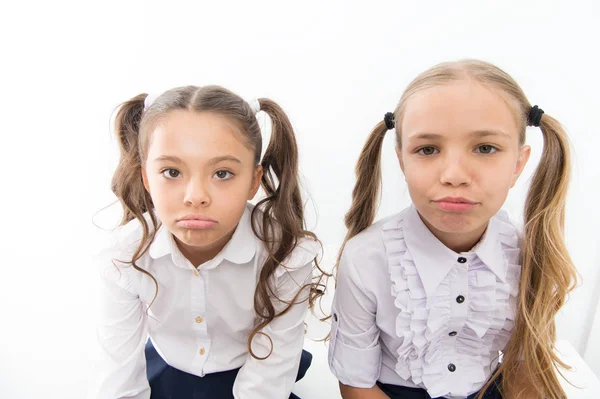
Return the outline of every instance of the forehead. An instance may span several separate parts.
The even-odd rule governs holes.
[[[205,158],[230,154],[237,156],[242,156],[248,153],[252,156],[254,151],[246,143],[244,135],[236,124],[223,115],[211,112],[199,112],[184,110],[173,110],[164,115],[150,134],[150,140],[148,146],[148,159],[163,155],[174,155],[183,159],[200,160]]]
[[[403,114],[402,125],[403,140],[409,139],[413,136],[422,133],[433,133],[443,135],[459,135],[477,131],[502,131],[518,138],[519,130],[515,116],[515,108],[511,103],[508,95],[498,90],[471,80],[462,80],[425,89],[418,92],[407,100]]]

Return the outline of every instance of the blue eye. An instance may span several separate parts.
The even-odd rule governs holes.
[[[436,151],[440,152],[434,147],[430,146],[426,146],[419,149],[417,152],[419,154],[426,156],[434,155],[436,152]]]
[[[170,179],[174,179],[180,176],[181,174],[178,170],[170,168],[169,168],[161,171],[161,173],[165,178]]]
[[[497,148],[491,145],[482,145],[477,148],[477,149],[479,153],[484,154],[491,154],[497,151]]]
[[[216,172],[215,171],[214,177],[219,180],[227,180],[232,178],[233,176],[233,175],[230,171],[224,170],[220,170]]]

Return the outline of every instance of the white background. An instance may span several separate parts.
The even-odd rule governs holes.
[[[267,96],[282,104],[297,129],[304,185],[310,193],[309,222],[326,246],[325,266],[329,268],[344,234],[342,218],[349,205],[354,180],[353,167],[368,132],[397,102],[404,88],[414,76],[437,62],[468,57],[480,58],[497,64],[515,77],[530,98],[567,127],[573,145],[574,171],[569,199],[566,230],[568,246],[584,283],[575,291],[558,318],[558,337],[569,341],[600,376],[600,251],[598,199],[600,195],[598,103],[600,88],[598,46],[600,35],[600,3],[593,1],[453,1],[286,2],[280,1],[142,2],[144,1],[1,2],[0,8],[0,145],[2,230],[0,268],[0,398],[83,398],[87,384],[89,348],[94,341],[90,257],[99,247],[105,234],[91,223],[93,215],[114,200],[108,186],[119,154],[108,124],[116,104],[142,92],[157,92],[182,84],[220,84],[248,98]],[[408,194],[393,154],[394,141],[391,134],[384,144],[384,191],[379,217],[398,212],[409,203]],[[333,398],[336,383],[328,376],[323,344],[306,343],[315,352],[313,382],[309,397]],[[538,129],[527,131],[534,152],[530,165],[506,205],[516,218],[520,215],[529,178],[539,158],[542,143]],[[107,228],[114,221],[115,207],[96,215],[95,222]],[[317,337],[327,329],[311,323],[310,337]]]

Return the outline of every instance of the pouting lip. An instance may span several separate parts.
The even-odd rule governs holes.
[[[473,204],[473,205],[478,203],[462,197],[445,197],[440,199],[434,200],[434,202],[443,202],[458,203]]]
[[[210,218],[202,215],[196,214],[189,214],[177,220],[178,221],[184,221],[197,220],[202,221],[215,222],[216,224],[216,220]]]

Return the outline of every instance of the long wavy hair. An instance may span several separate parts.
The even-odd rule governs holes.
[[[162,94],[145,110],[144,104],[147,94],[140,94],[121,104],[115,119],[115,129],[120,149],[120,161],[112,179],[112,190],[119,200],[124,210],[121,226],[136,218],[144,232],[131,260],[124,262],[154,280],[156,291],[151,306],[158,293],[158,283],[150,273],[135,264],[148,250],[160,226],[151,197],[144,187],[141,171],[145,161],[152,131],[163,116],[174,110],[186,110],[195,112],[210,111],[226,117],[238,126],[244,135],[248,146],[254,150],[255,164],[263,167],[261,185],[266,195],[254,208],[251,215],[254,234],[266,245],[268,256],[261,270],[254,297],[254,306],[257,317],[254,327],[247,340],[247,346],[250,354],[257,359],[264,359],[268,357],[257,357],[253,351],[251,344],[254,337],[275,318],[288,312],[294,304],[307,300],[312,311],[316,300],[324,295],[325,285],[321,280],[325,274],[314,258],[314,266],[318,271],[309,283],[302,287],[291,301],[280,300],[275,293],[274,280],[275,269],[293,252],[300,238],[307,237],[318,240],[313,233],[305,229],[304,212],[298,174],[298,150],[291,122],[278,104],[267,98],[259,98],[260,110],[265,112],[272,120],[272,136],[261,162],[262,135],[255,113],[247,102],[233,92],[218,86],[185,86],[169,90]],[[287,304],[282,311],[276,312],[275,305],[278,301]],[[309,295],[299,302],[300,294],[308,290]]]
[[[502,373],[502,389],[504,393],[518,374],[541,398],[566,398],[558,378],[559,368],[569,368],[557,356],[554,350],[556,336],[555,315],[564,303],[569,292],[574,288],[577,281],[576,271],[565,244],[564,235],[565,202],[570,176],[570,155],[568,137],[559,122],[547,114],[543,114],[539,126],[544,138],[544,146],[541,159],[533,177],[526,200],[524,216],[525,220],[521,256],[522,271],[520,280],[515,323],[510,340],[503,351],[503,361],[482,390],[483,393]],[[439,64],[422,73],[411,82],[403,94],[394,112],[397,147],[401,148],[402,124],[403,114],[407,103],[413,95],[425,89],[455,81],[470,79],[503,92],[509,99],[520,134],[519,141],[521,146],[525,145],[527,117],[532,107],[521,88],[511,76],[492,64],[477,60],[463,60]],[[372,130],[363,148],[356,166],[356,183],[353,190],[351,207],[345,216],[347,234],[338,258],[338,262],[346,242],[372,224],[377,210],[381,186],[381,148],[387,128],[382,120]]]

